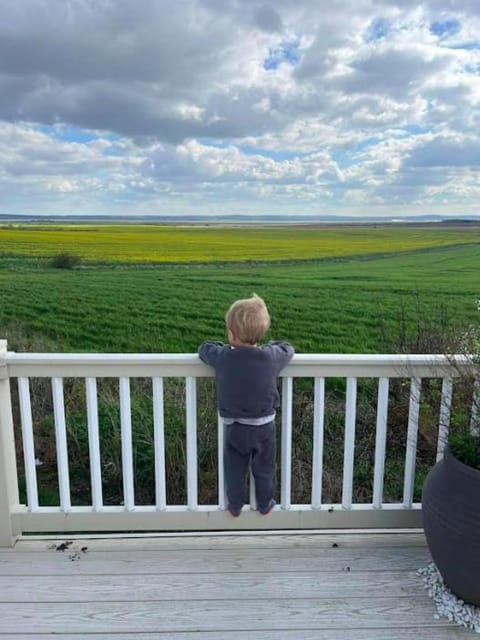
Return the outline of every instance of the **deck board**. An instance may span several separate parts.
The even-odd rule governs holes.
[[[61,629],[81,634],[96,632],[158,632],[160,625],[163,631],[215,631],[231,628],[233,623],[253,632],[265,630],[289,630],[326,629],[371,628],[374,619],[376,628],[385,630],[402,626],[419,626],[426,618],[430,609],[429,603],[419,603],[416,597],[399,597],[328,598],[264,599],[247,600],[225,599],[220,600],[206,599],[187,603],[160,599],[149,603],[133,601],[129,603],[96,602],[82,603],[24,603],[17,612],[8,604],[0,604],[1,625],[8,633],[31,630],[33,620],[36,632],[53,633]],[[433,621],[432,626],[445,626],[445,621]]]
[[[423,535],[410,533],[394,534],[317,534],[298,535],[188,536],[184,537],[75,539],[65,552],[54,550],[61,540],[20,540],[14,548],[0,552],[0,640],[42,640],[54,637],[58,640],[90,639],[103,640],[151,640],[159,636],[163,640],[291,640],[295,638],[333,640],[415,640],[419,638],[441,640],[473,637],[471,633],[441,619],[435,619],[433,606],[414,571],[430,561]]]
[[[345,630],[333,629],[314,629],[298,631],[279,630],[256,632],[254,636],[251,631],[226,630],[209,632],[185,632],[147,633],[96,634],[91,640],[146,640],[267,640],[431,640],[473,640],[476,636],[464,629],[456,627],[441,628],[437,627],[430,629],[422,625],[421,627],[382,630],[374,629],[349,629]],[[38,634],[33,635],[8,635],[8,640],[52,640],[79,640],[78,634]]]
[[[116,602],[130,602],[134,592],[136,601],[156,601],[166,592],[170,601],[204,600],[206,592],[211,599],[237,599],[268,598],[272,599],[297,598],[300,592],[304,598],[353,597],[364,596],[365,592],[374,597],[384,596],[386,592],[391,596],[402,596],[418,592],[419,578],[411,572],[400,580],[395,572],[378,572],[374,574],[359,572],[340,572],[270,573],[260,572],[246,574],[173,574],[149,575],[147,580],[142,574],[129,574],[128,578],[115,576],[78,575],[73,582],[70,576],[16,576],[13,585],[11,576],[0,576],[0,598],[3,603],[24,601],[33,602],[88,602],[93,601]]]

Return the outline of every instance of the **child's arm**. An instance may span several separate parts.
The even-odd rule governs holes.
[[[218,355],[224,346],[222,342],[216,342],[206,341],[199,347],[198,354],[200,359],[207,364],[214,367],[216,363]]]
[[[289,363],[292,358],[294,354],[294,349],[290,343],[282,341],[270,341],[266,346],[270,351],[274,362],[279,371],[285,367]]]

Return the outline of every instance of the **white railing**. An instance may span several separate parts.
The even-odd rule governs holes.
[[[449,426],[453,379],[470,370],[469,360],[459,355],[453,359],[438,355],[328,355],[298,354],[282,372],[281,445],[281,488],[279,505],[267,519],[256,514],[252,489],[250,504],[237,520],[225,513],[223,466],[223,424],[218,419],[218,504],[199,504],[197,446],[197,378],[213,376],[213,371],[192,354],[35,354],[7,352],[6,341],[0,341],[0,546],[8,545],[21,532],[75,531],[79,532],[112,531],[195,530],[406,527],[421,526],[421,504],[413,502],[422,378],[443,379],[438,425],[437,460],[441,457]],[[130,386],[130,378],[151,378],[155,472],[155,504],[135,505]],[[47,378],[51,381],[58,475],[59,505],[51,507],[39,505],[34,429],[29,378]],[[116,378],[119,382],[123,504],[105,505],[103,499],[97,392],[97,378]],[[90,466],[91,506],[72,506],[63,382],[64,378],[83,378],[85,382],[86,412]],[[166,377],[183,378],[185,382],[186,504],[168,505],[165,465],[165,434],[163,381]],[[325,504],[322,499],[324,447],[325,380],[329,378],[346,378],[345,422],[343,461],[342,500],[335,504]],[[311,501],[307,504],[292,504],[293,378],[313,378],[312,459]],[[376,377],[378,384],[372,502],[353,503],[357,397],[357,380]],[[389,383],[395,377],[409,380],[410,391],[403,484],[403,499],[395,503],[383,501],[388,421]],[[27,504],[20,504],[18,485],[11,392],[13,383],[17,383],[21,440],[16,448],[23,451]]]

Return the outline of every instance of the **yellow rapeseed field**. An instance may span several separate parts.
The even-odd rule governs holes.
[[[441,246],[480,243],[480,229],[437,227],[377,226],[273,227],[181,227],[161,225],[100,224],[88,225],[19,224],[0,226],[0,256],[12,255],[46,257],[65,252],[80,256],[85,262],[100,263],[136,263],[240,261],[268,261],[328,258],[409,251]]]

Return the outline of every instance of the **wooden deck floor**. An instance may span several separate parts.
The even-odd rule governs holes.
[[[199,536],[76,540],[63,552],[55,549],[64,539],[20,540],[13,549],[0,549],[0,640],[80,640],[221,640],[346,640],[440,640],[475,637],[473,633],[434,617],[434,608],[415,572],[430,561],[423,535],[416,533],[337,533],[303,534],[282,535]]]

